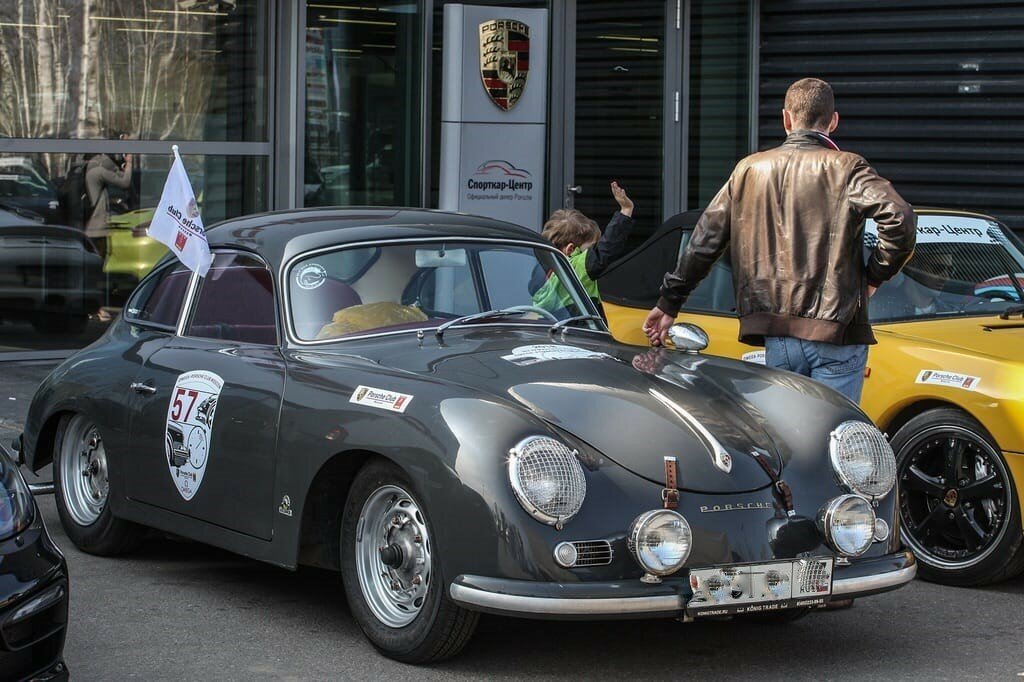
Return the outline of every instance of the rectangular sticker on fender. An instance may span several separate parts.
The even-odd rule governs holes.
[[[968,390],[975,390],[981,381],[979,377],[936,370],[923,370],[917,375],[916,383],[923,384],[928,384],[952,387]]]
[[[350,399],[350,403],[379,408],[395,412],[404,413],[414,396],[366,386],[358,386],[354,391]]]

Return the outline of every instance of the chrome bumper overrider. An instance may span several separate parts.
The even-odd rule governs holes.
[[[687,580],[667,581],[657,586],[643,585],[639,580],[610,583],[537,583],[526,581],[512,581],[463,575],[450,585],[450,596],[454,601],[468,608],[511,615],[564,618],[624,616],[669,616],[683,612],[691,595]],[[849,598],[869,595],[898,588],[914,579],[917,569],[915,558],[908,552],[861,562],[838,570],[833,580],[831,597]],[[883,563],[888,570],[879,571]],[[618,596],[597,596],[602,594],[613,594]]]

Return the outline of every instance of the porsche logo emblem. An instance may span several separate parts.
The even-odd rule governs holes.
[[[945,494],[943,500],[946,505],[950,507],[955,507],[958,501],[958,491],[955,489],[949,489]]]
[[[479,25],[480,45],[480,71],[485,90],[492,101],[503,110],[508,111],[519,101],[524,90],[529,70],[529,26],[522,22],[509,19],[492,19]]]

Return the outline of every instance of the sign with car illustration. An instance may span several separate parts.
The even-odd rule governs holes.
[[[213,426],[216,407],[224,382],[217,374],[203,370],[182,373],[175,382],[167,412],[165,451],[169,470],[175,486],[185,500],[191,500],[201,486],[212,444]]]

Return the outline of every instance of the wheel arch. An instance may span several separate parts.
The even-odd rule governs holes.
[[[333,455],[323,463],[311,481],[304,498],[298,543],[297,563],[339,571],[340,522],[342,513],[354,476],[370,461],[376,458],[394,462],[379,452],[362,449],[354,449],[339,452]]]
[[[76,410],[65,408],[54,411],[46,418],[37,435],[33,449],[30,454],[29,468],[34,472],[53,462],[54,450],[58,429],[62,417],[76,414]]]
[[[880,418],[877,425],[891,440],[897,431],[914,418],[929,411],[936,409],[953,409],[977,421],[985,431],[986,435],[993,436],[978,417],[962,406],[950,401],[934,398],[917,398],[892,409]]]

